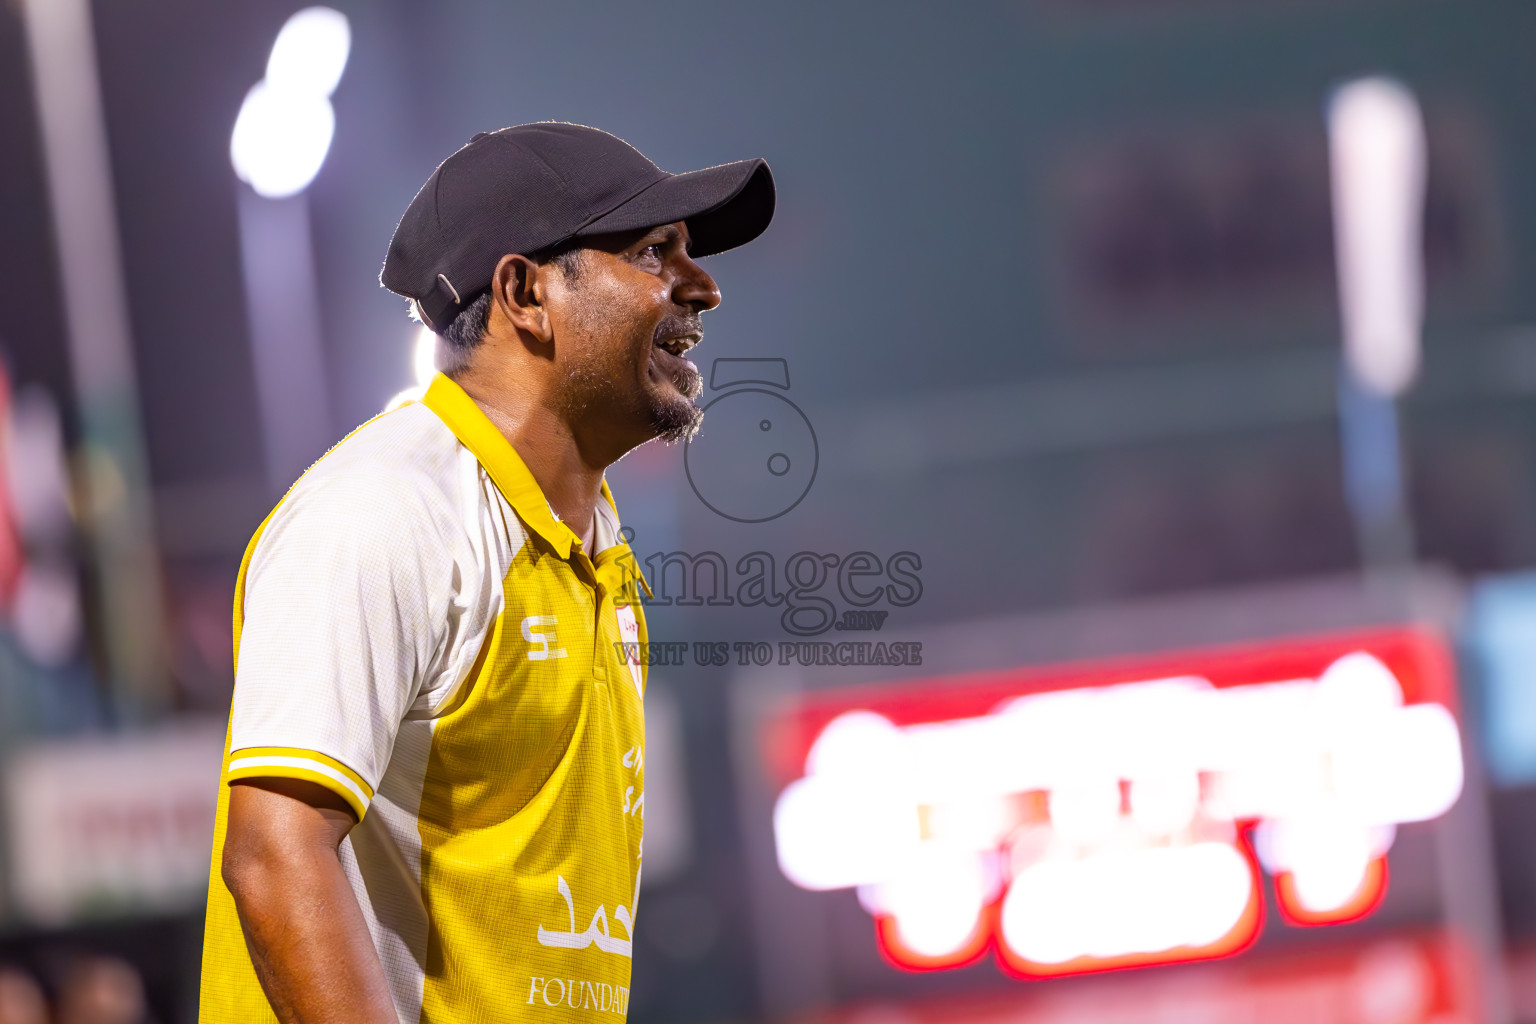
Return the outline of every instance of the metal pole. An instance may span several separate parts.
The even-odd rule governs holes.
[[[1414,531],[1407,496],[1407,481],[1397,401],[1363,386],[1346,362],[1341,371],[1339,387],[1339,419],[1346,494],[1354,522],[1362,561],[1368,574],[1377,577],[1399,574],[1415,563]]]
[[[283,493],[314,460],[321,456],[332,441],[330,402],[326,381],[320,312],[307,199],[304,194],[269,200],[242,183],[238,189],[240,239],[254,372],[266,458],[269,489],[274,497]]]
[[[88,0],[23,0],[21,7],[27,37],[56,244],[67,337],[80,419],[82,504],[99,577],[98,592],[108,674],[121,714],[130,719],[148,718],[167,701],[163,605],[126,296],[95,47]]]

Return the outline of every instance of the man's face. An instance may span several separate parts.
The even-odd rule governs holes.
[[[703,414],[694,401],[703,389],[699,371],[684,354],[702,339],[701,313],[718,305],[721,296],[713,279],[688,256],[689,237],[685,223],[677,222],[645,231],[592,238],[579,253],[579,266],[574,274],[561,273],[545,298],[556,342],[556,358],[564,375],[556,398],[573,424],[612,431],[629,447],[657,437],[669,442],[689,439],[696,431]]]

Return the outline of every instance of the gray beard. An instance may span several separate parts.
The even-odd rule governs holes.
[[[702,392],[702,379],[699,374],[680,371],[672,375],[672,383],[684,397],[669,399],[647,392],[637,397],[618,386],[616,376],[602,367],[588,364],[574,368],[567,377],[560,405],[560,412],[572,422],[603,406],[630,405],[638,398],[648,408],[632,410],[647,416],[658,440],[669,445],[690,440],[696,435],[703,418],[703,412],[693,400]]]
[[[704,411],[690,400],[652,404],[652,426],[657,430],[657,440],[668,445],[689,441],[697,434],[704,417]]]
[[[703,383],[700,373],[680,370],[672,374],[671,381],[685,399],[652,403],[651,413],[652,425],[657,431],[657,439],[668,445],[689,441],[697,434],[704,415],[703,411],[694,401],[702,393]]]

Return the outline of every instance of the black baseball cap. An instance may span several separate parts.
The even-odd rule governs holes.
[[[719,253],[753,240],[767,228],[775,207],[775,190],[770,170],[763,159],[748,159],[680,174],[666,173],[628,143],[600,129],[560,122],[538,122],[478,134],[439,166],[406,209],[392,237],[380,277],[385,288],[413,300],[424,323],[440,332],[461,309],[489,287],[496,263],[507,253],[530,254],[563,243],[598,234],[643,229],[677,221],[687,222],[694,258]]]

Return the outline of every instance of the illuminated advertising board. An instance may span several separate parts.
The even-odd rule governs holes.
[[[1437,633],[1401,628],[1082,665],[1023,669],[812,695],[770,725],[766,754],[781,784],[772,816],[778,865],[790,882],[809,890],[855,889],[888,960],[910,970],[932,970],[965,965],[992,951],[1005,970],[1038,977],[1221,957],[1251,945],[1262,927],[1264,884],[1272,884],[1280,914],[1292,926],[1327,925],[1360,919],[1377,907],[1388,885],[1386,856],[1399,824],[1433,819],[1452,807],[1462,788],[1463,770],[1451,656]]]
[[[1163,1022],[1243,1022],[1247,1024],[1465,1024],[1485,1019],[1472,982],[1477,970],[1472,952],[1445,933],[1395,935],[1260,958],[1228,961],[1173,975],[1155,973],[1120,979],[1120,984],[1016,989],[1011,991],[955,992],[903,1002],[899,1007],[878,1003],[839,1007],[811,1017],[804,1024],[869,1024],[873,1021],[908,1024],[1128,1024]]]

